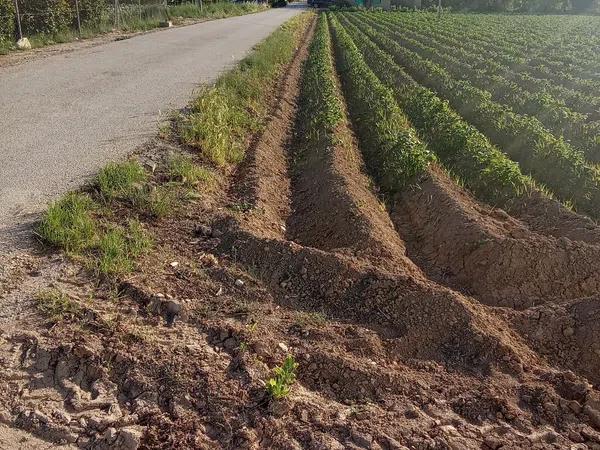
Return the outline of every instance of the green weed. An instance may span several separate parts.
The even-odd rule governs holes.
[[[139,211],[145,213],[154,218],[163,218],[171,214],[180,202],[176,190],[174,186],[156,186],[148,184],[136,185],[129,191],[127,199],[131,205]]]
[[[62,248],[68,252],[78,252],[91,247],[96,243],[97,233],[96,226],[92,216],[95,205],[91,198],[84,194],[78,193],[70,193],[61,199],[51,204],[42,219],[37,228],[37,234],[46,242],[54,246]]]
[[[134,268],[134,264],[135,259],[151,247],[151,241],[143,229],[142,225],[136,221],[131,221],[128,225],[127,229],[120,227],[115,227],[108,230],[104,233],[98,244],[98,259],[97,263],[99,272],[108,276],[116,276],[131,272]]]
[[[118,163],[110,163],[99,172],[97,179],[98,186],[101,194],[107,199],[122,198],[131,195],[131,191],[135,189],[136,185],[147,181],[147,173],[138,161],[131,160],[126,162]]]
[[[170,179],[180,182],[188,186],[196,186],[200,184],[208,184],[212,182],[213,176],[211,171],[194,163],[193,159],[189,156],[177,154],[171,157],[168,162],[168,174]]]
[[[267,381],[266,386],[267,391],[273,399],[278,400],[287,397],[291,391],[291,387],[296,380],[296,371],[299,365],[295,361],[293,355],[288,355],[281,366],[276,367],[274,370],[274,376]]]

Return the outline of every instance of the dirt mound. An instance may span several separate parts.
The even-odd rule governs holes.
[[[433,168],[420,179],[417,186],[404,192],[395,202],[392,217],[401,235],[408,237],[409,254],[436,280],[474,296],[480,301],[493,306],[506,306],[521,309],[558,299],[577,298],[595,294],[600,288],[600,246],[542,235],[532,231],[524,224],[511,217],[504,211],[480,206],[437,168]]]
[[[514,327],[529,343],[531,347],[558,366],[573,370],[583,375],[596,384],[600,384],[600,300],[598,296],[558,303],[551,303],[508,316]]]
[[[528,196],[524,197],[521,201],[512,206],[511,213],[525,223],[534,231],[560,238],[564,237],[574,241],[580,241],[592,244],[600,244],[600,226],[588,217],[582,216],[568,209],[563,205],[558,202],[540,194],[539,192],[533,192]]]
[[[292,209],[288,218],[286,238],[302,245],[336,253],[342,253],[368,260],[382,268],[393,271],[400,267],[416,277],[423,278],[420,270],[405,257],[406,250],[402,241],[395,231],[384,206],[375,195],[359,154],[355,137],[346,125],[340,125],[336,131],[337,142],[332,146],[326,141],[316,146],[304,144],[303,135],[309,132],[298,122],[296,138],[289,147],[289,159],[291,163],[292,193]]]

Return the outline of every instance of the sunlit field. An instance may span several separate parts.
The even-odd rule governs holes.
[[[534,183],[565,203],[592,217],[598,217],[600,211],[598,174],[595,166],[600,160],[600,16],[557,16],[458,14],[443,14],[412,12],[344,12],[331,15],[339,40],[342,35],[347,45],[355,46],[375,74],[394,92],[396,99],[421,137],[444,165],[486,200],[516,195],[523,184]],[[490,180],[481,179],[483,170],[493,173]],[[518,171],[510,165],[518,162]]]

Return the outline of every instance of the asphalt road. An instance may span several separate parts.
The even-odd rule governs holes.
[[[14,242],[19,230],[42,210],[47,203],[61,194],[80,185],[107,162],[125,156],[156,133],[158,120],[171,110],[182,108],[191,100],[194,89],[200,84],[212,81],[223,71],[245,56],[257,44],[284,22],[301,11],[301,6],[289,7],[141,35],[133,38],[33,60],[11,67],[0,67],[0,253]]]

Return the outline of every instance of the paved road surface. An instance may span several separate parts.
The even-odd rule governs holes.
[[[247,54],[250,49],[288,19],[300,12],[301,8],[294,6],[152,33],[95,47],[33,60],[16,66],[0,68],[0,253],[16,243],[19,230],[50,201],[62,193],[79,185],[108,161],[121,157],[132,151],[156,132],[159,117],[172,109],[184,107],[191,99],[194,88],[200,83],[214,80],[219,74]]]

